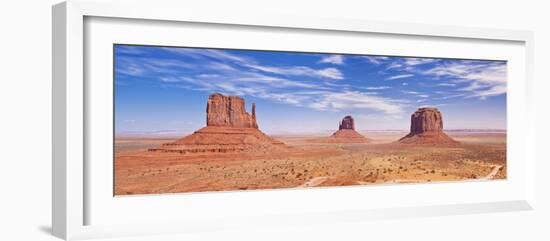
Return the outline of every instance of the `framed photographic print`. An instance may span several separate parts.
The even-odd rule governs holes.
[[[267,226],[309,222],[313,223],[521,210],[532,209],[534,163],[529,99],[533,44],[531,32],[335,19],[306,18],[259,13],[211,15],[182,3],[141,3],[69,1],[53,7],[54,142],[53,153],[53,228],[55,236],[71,239],[159,233],[204,231],[239,226]],[[158,10],[153,13],[147,10],[153,6]]]

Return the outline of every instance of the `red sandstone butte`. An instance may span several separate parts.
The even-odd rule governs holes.
[[[218,93],[216,93],[209,96],[207,104],[207,126],[227,127],[242,128],[259,128],[256,122],[255,107],[255,103],[252,104],[252,114],[246,113],[244,99],[237,96],[224,96]]]
[[[244,99],[237,96],[226,96],[216,93],[209,96],[206,111],[206,122],[207,126],[196,131],[190,135],[170,143],[166,143],[158,148],[150,149],[150,151],[168,152],[172,152],[184,154],[203,153],[222,153],[245,152],[264,152],[287,147],[283,143],[273,139],[259,130],[256,120],[256,108],[254,103],[252,106],[252,114],[246,112]]]
[[[453,144],[458,143],[443,132],[443,120],[441,112],[436,108],[420,108],[411,115],[411,120],[410,133],[399,140],[398,142],[408,144]]]
[[[370,140],[357,132],[355,129],[355,125],[353,117],[349,116],[345,116],[339,124],[338,127],[338,131],[334,132],[330,137],[326,138],[322,138],[315,140],[315,142],[332,143],[365,143],[370,142]]]

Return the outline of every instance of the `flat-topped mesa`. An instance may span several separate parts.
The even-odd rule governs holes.
[[[343,118],[339,123],[337,131],[333,133],[330,137],[322,138],[315,140],[315,142],[330,143],[365,143],[370,142],[370,140],[356,131],[355,129],[355,125],[353,117],[348,115]]]
[[[252,115],[246,112],[244,99],[237,96],[226,96],[216,93],[209,96],[206,111],[207,116],[206,117],[207,126],[227,127],[246,128],[258,128],[255,112],[255,104],[252,104]]]
[[[436,108],[420,108],[411,115],[411,120],[410,133],[416,134],[426,132],[443,132],[443,124],[442,115],[440,111]]]
[[[224,96],[218,92],[209,96],[206,111],[207,116],[206,118],[207,126],[202,128],[187,136],[170,143],[164,143],[161,147],[149,149],[150,151],[193,155],[198,154],[205,155],[229,153],[273,153],[273,151],[280,151],[288,148],[285,144],[270,137],[259,130],[256,120],[256,107],[254,103],[252,106],[252,114],[246,113],[244,100],[240,97],[234,96]]]
[[[443,120],[441,112],[436,108],[429,108],[420,108],[411,115],[410,133],[404,137],[399,140],[399,142],[407,144],[451,144],[458,143],[443,132]]]
[[[345,116],[339,124],[339,130],[343,130],[346,129],[355,130],[355,126],[353,117],[349,116]]]

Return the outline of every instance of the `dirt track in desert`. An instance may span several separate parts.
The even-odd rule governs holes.
[[[275,139],[286,144],[290,148],[276,153],[219,153],[182,155],[175,153],[163,153],[146,151],[175,139],[129,138],[120,138],[116,139],[115,168],[115,195],[193,192],[285,188],[306,188],[320,186],[367,185],[387,183],[406,183],[502,179],[506,179],[506,135],[502,133],[475,133],[461,132],[448,134],[461,143],[453,145],[416,145],[394,143],[405,133],[382,132],[363,133],[373,141],[366,143],[328,143],[310,142],[316,137],[311,135],[295,136],[274,136]]]

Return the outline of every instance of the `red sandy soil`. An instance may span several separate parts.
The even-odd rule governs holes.
[[[274,140],[260,132],[243,134],[238,131],[235,135],[245,135],[240,138],[231,138],[227,146],[251,145],[255,151],[230,150],[223,146],[224,152],[193,152],[149,151],[167,145],[160,145],[159,140],[125,138],[116,140],[115,167],[115,195],[192,192],[325,186],[366,185],[384,183],[403,183],[501,179],[506,179],[506,134],[475,134],[469,133],[451,136],[461,143],[445,146],[406,144],[395,143],[403,133],[369,133],[372,143],[314,143],[311,135],[296,137],[278,137]],[[199,147],[203,140],[201,134],[196,133],[186,138],[164,142],[176,150],[186,150],[177,144],[193,143]],[[269,138],[273,141],[265,148],[257,148],[257,140],[265,137]],[[224,134],[216,138],[221,143],[225,142]],[[211,128],[197,132],[208,131],[217,132]],[[241,140],[237,143],[231,142],[235,140]]]

